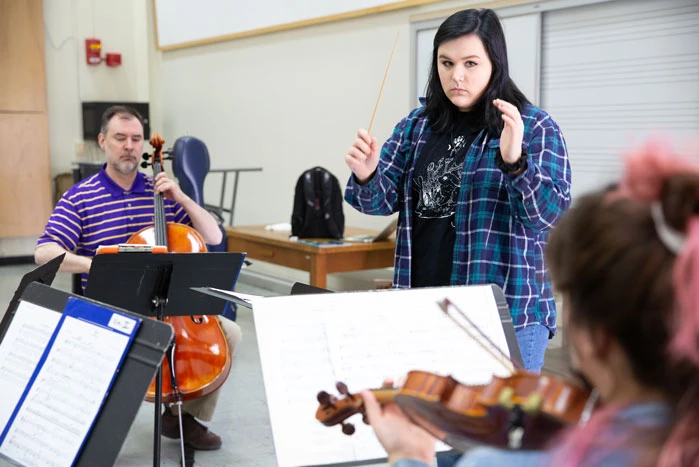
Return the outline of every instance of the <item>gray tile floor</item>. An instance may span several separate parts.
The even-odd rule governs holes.
[[[272,434],[270,427],[253,319],[250,310],[240,307],[238,313],[238,322],[243,331],[243,339],[235,358],[231,373],[222,390],[216,414],[208,426],[223,438],[223,446],[219,451],[196,452],[195,465],[205,467],[235,466],[256,467],[272,467],[276,465]],[[115,465],[123,467],[152,465],[153,427],[153,404],[144,402],[134,421]],[[36,266],[28,265],[0,266],[0,319],[22,276]],[[179,445],[176,441],[162,438],[161,466],[179,466]],[[547,350],[546,369],[558,373],[565,373],[566,363],[565,353],[560,347]],[[276,293],[249,284],[239,283],[236,289],[240,292],[268,296]],[[54,288],[70,291],[70,276],[60,272],[53,284]],[[0,459],[0,466],[7,465]]]

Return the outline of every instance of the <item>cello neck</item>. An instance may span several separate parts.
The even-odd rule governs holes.
[[[164,206],[163,195],[160,193],[154,195],[154,221],[155,241],[156,245],[168,247],[167,232],[166,220]],[[156,160],[153,164],[153,175],[154,177],[163,170],[161,163]]]

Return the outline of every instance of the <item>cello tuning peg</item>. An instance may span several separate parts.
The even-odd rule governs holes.
[[[320,391],[317,395],[317,399],[319,403],[325,407],[332,406],[333,404],[332,398],[328,392],[324,391]]]
[[[342,432],[347,435],[351,435],[355,432],[355,428],[353,424],[343,422],[342,425]]]
[[[144,161],[145,162],[141,162],[140,166],[145,169],[146,168],[149,166],[148,162]]]
[[[142,156],[142,159],[146,160],[146,161],[150,159],[150,154],[146,153],[145,152]]]
[[[352,396],[349,392],[348,388],[346,384],[342,382],[337,382],[336,387],[339,393],[346,396],[350,397]]]

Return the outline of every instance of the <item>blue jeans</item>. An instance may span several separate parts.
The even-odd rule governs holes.
[[[539,373],[544,364],[544,357],[546,348],[549,340],[550,332],[546,326],[542,325],[532,325],[515,332],[525,369],[532,372]]]
[[[522,357],[524,368],[529,371],[539,373],[544,363],[544,356],[550,333],[548,328],[543,325],[532,325],[515,332]],[[437,457],[437,467],[454,467],[461,456],[457,454]]]

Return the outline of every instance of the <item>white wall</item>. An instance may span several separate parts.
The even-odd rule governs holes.
[[[411,109],[410,75],[410,16],[419,13],[466,7],[474,1],[452,1],[261,36],[162,53],[156,50],[152,0],[79,0],[44,1],[52,174],[69,171],[75,160],[103,160],[101,152],[88,143],[84,153],[76,154],[76,147],[82,139],[81,100],[149,101],[151,105],[151,128],[172,144],[178,136],[193,135],[205,140],[212,156],[212,167],[263,167],[263,172],[241,174],[234,224],[253,224],[289,221],[294,187],[298,175],[307,168],[321,164],[336,174],[343,186],[349,172],[342,158],[355,136],[356,129],[369,124],[397,30],[401,35],[372,128],[379,141],[384,140],[398,121]],[[122,53],[122,67],[88,66],[85,62],[85,37],[101,38],[103,51]],[[346,224],[381,229],[387,220],[363,215],[345,204]],[[212,176],[207,186],[207,201],[218,201],[220,181]]]
[[[76,158],[98,160],[104,158],[98,150],[76,157],[75,146],[82,136],[80,100],[150,101],[151,130],[162,134],[168,146],[183,134],[200,137],[209,147],[213,167],[263,167],[263,171],[241,175],[235,218],[236,225],[288,222],[291,214],[294,186],[300,172],[315,165],[324,165],[344,184],[350,172],[342,159],[359,127],[368,127],[397,31],[400,36],[371,132],[382,142],[412,106],[410,19],[412,15],[467,7],[477,2],[449,0],[426,6],[373,15],[360,18],[163,53],[156,49],[153,2],[149,0],[44,0],[47,39],[47,74],[52,163],[53,173],[69,171]],[[85,65],[84,38],[101,38],[104,52],[121,52],[123,65],[119,68]],[[388,219],[363,215],[345,204],[346,225],[381,229]],[[256,262],[255,271],[272,273],[289,280],[307,280],[307,274]],[[329,284],[330,289],[357,288],[356,278],[336,274]],[[220,187],[218,179],[212,177],[207,184],[207,202],[218,201]],[[390,270],[368,272],[363,279],[391,278]]]
[[[120,0],[116,2],[108,0],[43,0],[47,99],[49,123],[49,140],[52,176],[71,171],[73,162],[80,160],[103,160],[104,156],[95,143],[82,144],[81,101],[148,101],[150,92],[149,51],[155,47],[149,41],[148,11],[152,5],[149,0]],[[108,52],[122,53],[122,67],[107,67],[105,63],[95,66],[87,66],[85,58],[85,41],[89,37],[96,37],[102,40],[103,55]],[[29,256],[33,254],[36,238],[1,239],[0,252],[9,252],[13,256]],[[82,152],[78,153],[78,147],[83,147]]]
[[[151,91],[151,103],[163,112],[151,115],[152,128],[162,134],[169,143],[183,135],[198,136],[208,145],[213,167],[262,167],[264,172],[241,175],[235,218],[236,225],[286,222],[290,220],[294,186],[301,171],[320,164],[335,174],[343,186],[350,172],[342,159],[360,126],[366,128],[369,124],[396,34],[400,29],[400,37],[372,129],[379,140],[385,140],[396,123],[411,109],[409,17],[417,12],[464,6],[470,2],[444,2],[438,4],[272,34],[163,53],[154,50],[151,63],[151,82],[159,89]],[[345,204],[346,224],[381,229],[387,220],[360,214]],[[207,200],[218,200],[220,186],[213,178],[207,185]],[[153,22],[149,19],[148,25],[153,36]]]
[[[148,26],[147,10],[151,3],[143,0],[121,0],[117,2],[106,0],[44,0],[44,13],[46,52],[47,93],[50,136],[51,164],[53,174],[70,171],[72,163],[81,157],[102,158],[101,153],[76,155],[76,146],[82,139],[81,101],[148,101],[150,92]],[[85,58],[85,38],[98,37],[102,42],[102,56],[109,52],[121,52],[123,64],[119,67],[108,67],[105,63],[95,66],[87,66]]]
[[[222,43],[164,53],[156,50],[152,0],[44,0],[44,9],[52,174],[70,171],[75,160],[104,160],[101,152],[88,144],[84,153],[76,155],[76,146],[82,139],[81,100],[150,101],[151,130],[164,135],[166,146],[187,133],[203,139],[210,149],[213,167],[263,167],[263,172],[241,175],[235,221],[237,225],[290,221],[295,180],[304,169],[321,164],[337,175],[343,185],[349,174],[342,157],[354,138],[357,127],[368,127],[397,30],[400,38],[374,122],[373,132],[381,141],[410,108],[410,58],[409,17],[415,13],[463,7],[473,2],[446,1],[439,4]],[[123,66],[111,69],[104,64],[92,67],[86,65],[84,39],[93,36],[102,40],[103,52],[121,52]],[[344,205],[348,225],[382,228],[387,220],[363,215]],[[256,263],[256,271],[273,273],[289,280],[308,280],[307,273]],[[330,288],[357,288],[357,273],[330,279]],[[220,187],[213,177],[207,187],[207,200],[218,200]],[[368,272],[370,287],[372,277],[391,278],[390,270]]]

